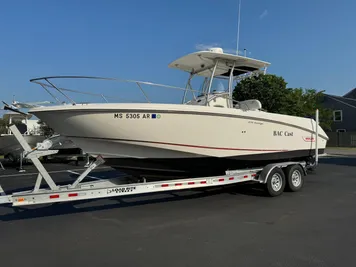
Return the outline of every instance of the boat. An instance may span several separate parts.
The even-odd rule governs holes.
[[[41,142],[46,138],[41,134],[40,125],[38,124],[39,120],[32,119],[30,118],[34,115],[15,112],[10,111],[10,112],[4,114],[3,117],[4,120],[9,122],[9,124],[16,124],[18,129],[25,139],[28,144],[32,147],[36,147],[37,143]],[[16,162],[20,160],[21,154],[23,151],[23,149],[13,134],[10,129],[6,129],[7,132],[0,135],[0,154],[11,161]]]
[[[50,158],[59,158],[57,157],[65,158],[80,157],[84,157],[85,155],[84,151],[80,148],[71,140],[67,137],[59,134],[54,134],[48,138],[43,141],[38,147],[42,146],[41,147],[41,149],[57,150],[59,151],[55,154],[51,155]],[[45,158],[48,159],[48,157]]]
[[[67,151],[77,150],[79,149],[73,141],[68,138],[68,137],[57,134],[55,134],[44,140],[46,141],[50,141],[51,143],[48,149],[59,150],[69,150]]]
[[[57,154],[51,157],[78,155],[83,155],[83,151],[79,148],[68,138],[55,133],[47,137],[40,127],[40,120],[36,119],[31,119],[33,115],[25,112],[25,109],[42,106],[44,104],[51,104],[51,101],[31,102],[21,102],[14,99],[10,105],[3,101],[4,105],[3,109],[10,111],[3,116],[4,120],[8,122],[9,125],[13,123],[17,124],[18,129],[32,148],[42,145],[43,142],[51,142],[47,149],[58,150]],[[0,153],[11,161],[17,161],[20,159],[20,155],[23,150],[9,128],[7,128],[5,134],[1,134],[0,143]]]
[[[266,74],[270,63],[244,56],[225,53],[220,47],[207,50],[194,52],[183,56],[170,63],[168,67],[189,73],[186,87],[165,86],[169,88],[183,90],[183,97],[181,103],[152,103],[141,87],[147,85],[162,87],[164,85],[147,82],[110,78],[79,76],[57,76],[36,78],[29,81],[39,84],[49,92],[53,90],[61,93],[70,104],[65,105],[57,98],[58,105],[32,108],[29,112],[40,118],[61,135],[70,138],[74,143],[92,156],[100,155],[105,159],[106,164],[127,174],[152,180],[223,175],[228,170],[258,167],[271,163],[302,160],[312,165],[317,151],[323,154],[328,138],[326,134],[313,118],[308,118],[272,113],[263,110],[261,103],[258,99],[248,99],[239,102],[232,100],[233,84],[249,77]],[[97,93],[107,102],[86,103],[77,103],[69,96],[69,92],[80,92],[55,85],[55,79],[88,79],[122,81],[136,83],[147,99],[147,103],[133,102],[108,102],[102,93]],[[194,79],[202,80],[202,86],[198,91],[191,87]],[[216,81],[227,82],[227,89],[224,91],[214,85]],[[318,151],[316,147],[316,139],[318,143]]]

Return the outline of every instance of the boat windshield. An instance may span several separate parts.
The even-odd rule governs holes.
[[[228,80],[222,79],[217,79],[215,76],[211,84],[210,94],[219,93],[227,93],[229,84],[228,85]],[[204,95],[208,93],[209,93],[209,83],[210,79],[208,78],[204,78],[200,83],[199,89],[198,91],[198,95]],[[195,87],[192,84],[193,88]]]
[[[225,97],[229,97],[230,94],[229,87],[231,81],[231,87],[233,91],[234,80],[230,80],[229,78],[217,76],[209,77],[204,77],[196,75],[196,76],[190,78],[188,81],[185,93],[184,94],[182,104],[193,104],[204,105],[208,103],[205,101],[200,101],[199,98],[206,97],[210,95],[225,95]]]

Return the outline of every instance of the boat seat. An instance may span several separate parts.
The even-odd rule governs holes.
[[[262,105],[260,101],[256,99],[252,99],[250,100],[240,101],[239,103],[235,105],[235,109],[236,108],[244,110],[258,110],[262,109]]]

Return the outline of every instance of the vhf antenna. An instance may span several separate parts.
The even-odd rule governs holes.
[[[239,0],[238,11],[238,20],[237,35],[237,43],[236,54],[239,55],[239,42],[240,26],[240,14],[241,4],[241,0]]]

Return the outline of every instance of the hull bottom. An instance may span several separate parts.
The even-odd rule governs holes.
[[[140,159],[132,158],[105,158],[105,164],[110,166],[122,172],[135,177],[144,177],[148,180],[165,180],[185,178],[204,177],[211,176],[224,175],[226,170],[231,170],[262,167],[270,163],[274,163],[288,161],[311,161],[311,157],[315,156],[315,150],[299,150],[297,151],[293,151],[273,153],[268,153],[231,157],[221,158],[215,157],[181,158],[155,158]],[[319,149],[318,151],[319,155],[324,153],[324,149]]]

